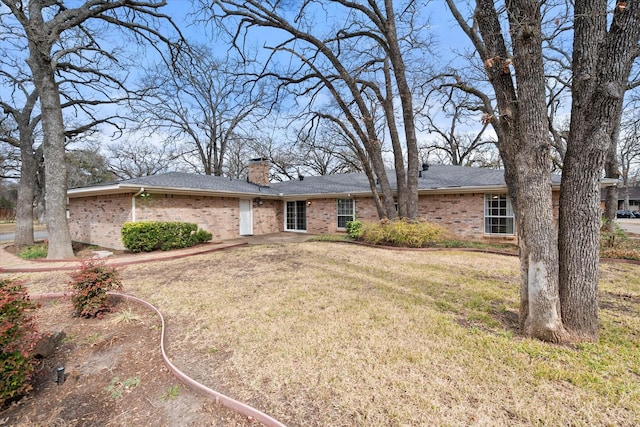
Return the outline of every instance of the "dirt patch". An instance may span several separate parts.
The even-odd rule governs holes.
[[[64,337],[57,345],[52,355],[40,361],[35,378],[33,391],[27,396],[0,412],[0,426],[121,426],[254,426],[248,419],[186,389],[165,367],[160,356],[159,341],[159,320],[155,315],[138,306],[120,302],[114,312],[101,319],[84,319],[72,317],[68,301],[48,301],[37,311],[41,332],[55,333],[64,332]],[[65,379],[60,385],[55,382],[58,367],[64,367]]]

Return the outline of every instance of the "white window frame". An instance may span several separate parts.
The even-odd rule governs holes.
[[[507,194],[493,193],[487,193],[484,199],[484,233],[488,235],[496,235],[511,236],[515,235],[515,217],[509,196]]]
[[[336,204],[336,225],[338,230],[346,230],[346,223],[355,219],[355,201],[352,197],[347,199],[337,199]],[[341,213],[341,202],[344,204],[343,208],[350,207],[350,213],[346,213],[345,208]],[[340,226],[340,219],[347,219],[344,222],[344,226]]]

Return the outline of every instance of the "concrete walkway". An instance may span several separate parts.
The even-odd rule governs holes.
[[[182,258],[195,255],[223,250],[251,244],[275,244],[301,242],[309,239],[310,235],[302,233],[274,233],[260,236],[247,236],[219,242],[204,244],[189,248],[169,251],[156,251],[145,253],[119,255],[112,257],[102,258],[108,266],[121,266],[139,263],[156,262]],[[80,259],[60,260],[25,260],[5,250],[11,242],[0,244],[0,273],[36,272],[70,270],[77,270],[84,260]]]

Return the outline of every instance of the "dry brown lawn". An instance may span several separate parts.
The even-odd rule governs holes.
[[[165,313],[169,328],[169,353],[179,367],[203,383],[253,405],[290,426],[549,425],[640,425],[640,266],[603,263],[601,286],[601,341],[573,347],[551,345],[524,338],[517,331],[519,271],[516,257],[451,251],[435,252],[392,251],[337,243],[311,242],[297,244],[251,246],[173,261],[129,266],[122,270],[126,292],[147,299]],[[64,290],[66,273],[22,274],[32,293]]]

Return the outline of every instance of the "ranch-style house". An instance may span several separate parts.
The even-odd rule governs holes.
[[[121,228],[125,222],[151,220],[192,222],[212,233],[214,239],[219,240],[280,232],[293,232],[319,234],[344,231],[346,223],[354,218],[375,222],[378,218],[368,181],[364,173],[301,177],[297,179],[283,182],[269,182],[269,162],[263,159],[252,159],[249,164],[248,178],[245,180],[185,173],[171,173],[124,180],[112,183],[68,190],[68,209],[69,227],[73,240],[115,249],[122,249]],[[514,239],[516,234],[515,221],[502,170],[444,165],[433,165],[419,172],[419,217],[445,226],[454,237],[472,239]],[[553,176],[553,201],[557,212],[560,176]],[[395,173],[389,172],[391,185],[395,187]]]

